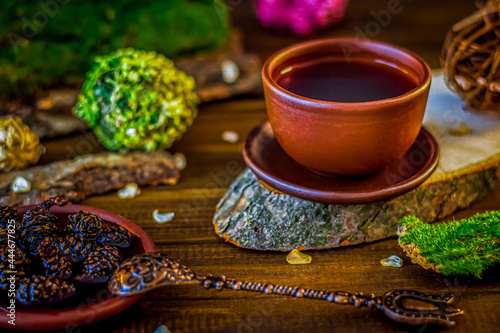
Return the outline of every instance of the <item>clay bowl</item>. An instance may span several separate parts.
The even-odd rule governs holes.
[[[391,45],[361,39],[341,38],[318,40],[299,44],[280,51],[267,60],[263,68],[262,75],[268,116],[275,136],[285,152],[298,163],[321,175],[336,177],[358,177],[379,172],[405,154],[415,141],[422,125],[431,79],[430,68],[420,57],[408,51]],[[343,103],[317,100],[297,95],[281,87],[277,82],[282,73],[297,64],[317,58],[338,61],[351,61],[383,63],[401,71],[417,85],[414,89],[396,97],[366,102]]]
[[[16,326],[7,323],[11,319],[4,314],[0,315],[0,327],[21,330],[41,331],[43,330],[68,329],[72,330],[76,327],[96,322],[114,315],[126,309],[138,301],[141,295],[127,297],[111,295],[105,284],[77,284],[77,293],[68,299],[50,306],[40,307],[29,307],[16,304]],[[51,211],[57,216],[60,222],[67,221],[68,215],[83,210],[100,215],[102,219],[108,223],[122,226],[135,235],[133,242],[130,247],[122,251],[125,258],[141,253],[155,251],[154,243],[151,239],[140,227],[123,217],[97,208],[79,205],[68,205],[61,207],[52,207]],[[35,206],[21,206],[16,209],[21,215]],[[0,298],[0,308],[6,308],[8,299]]]

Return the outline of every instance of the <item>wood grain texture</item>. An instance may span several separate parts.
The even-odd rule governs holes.
[[[251,129],[266,119],[265,108],[262,94],[254,98],[246,97],[202,106],[200,114],[192,129],[172,150],[186,153],[188,166],[182,173],[181,181],[175,186],[163,186],[143,189],[143,193],[132,201],[120,201],[113,193],[84,200],[84,204],[106,209],[125,216],[138,224],[151,236],[159,250],[165,251],[191,268],[202,273],[224,274],[228,277],[328,289],[381,293],[391,289],[410,288],[430,293],[451,293],[457,296],[456,306],[465,309],[465,316],[459,319],[456,327],[447,332],[499,332],[500,284],[500,270],[492,270],[480,281],[459,277],[445,278],[411,263],[397,244],[396,238],[369,244],[324,251],[308,251],[313,258],[311,265],[287,265],[284,253],[262,252],[241,249],[226,243],[215,234],[211,223],[217,203],[237,176],[245,168],[239,144],[230,144],[219,139],[223,130],[236,130],[243,139]],[[109,319],[82,327],[56,331],[86,333],[152,333],[161,325],[166,324],[173,333],[230,332],[314,333],[351,332],[416,332],[419,328],[404,327],[392,324],[377,312],[311,300],[289,299],[242,292],[218,291],[186,286],[174,286],[152,292],[131,308]],[[402,2],[406,9],[389,23],[375,39],[397,44],[417,52],[434,68],[439,66],[439,53],[447,29],[455,22],[474,10],[473,2],[465,0],[415,0]],[[234,23],[242,28],[247,36],[246,46],[249,51],[258,52],[263,60],[281,47],[297,42],[296,39],[268,32],[258,26],[249,0],[227,2],[233,5]],[[48,152],[42,158],[42,163],[71,158],[75,155],[104,151],[88,133],[45,143]],[[330,36],[354,35],[353,27],[364,25],[373,19],[369,11],[387,8],[387,0],[353,0],[347,11],[346,20],[335,28],[320,34],[321,37]],[[468,209],[454,214],[455,218],[468,217],[474,213],[500,209],[500,188],[496,187],[494,192]],[[159,226],[150,216],[154,209],[176,212],[173,222]],[[401,269],[381,267],[379,260],[394,254],[404,258],[404,265]],[[423,328],[419,332],[434,332],[429,328]]]

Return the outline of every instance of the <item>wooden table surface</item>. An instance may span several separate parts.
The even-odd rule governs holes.
[[[214,232],[212,222],[215,206],[237,174],[245,168],[241,152],[241,142],[252,128],[267,119],[262,93],[226,101],[203,105],[192,129],[172,150],[186,154],[188,164],[178,185],[144,188],[142,194],[134,200],[125,202],[118,199],[115,193],[93,197],[82,203],[123,215],[141,226],[154,240],[158,250],[164,251],[200,273],[224,274],[228,277],[279,284],[298,285],[313,288],[382,294],[388,290],[408,288],[436,294],[449,293],[457,296],[456,305],[466,311],[452,332],[500,332],[500,289],[499,270],[492,270],[480,281],[467,278],[446,278],[411,263],[399,247],[395,238],[363,245],[325,251],[307,252],[313,257],[311,265],[289,265],[285,260],[286,253],[250,251],[238,248],[221,240]],[[193,286],[174,286],[148,293],[136,305],[109,319],[72,330],[67,332],[153,332],[161,325],[165,325],[173,332],[380,332],[433,331],[432,327],[402,327],[389,322],[380,312],[312,300],[284,298],[245,292],[215,291]],[[433,69],[439,67],[439,53],[447,29],[455,22],[475,9],[473,2],[464,0],[401,0],[403,12],[392,16],[390,22],[374,39],[400,45],[421,55]],[[235,25],[244,30],[246,49],[259,54],[263,60],[282,47],[298,42],[296,39],[266,31],[258,25],[250,2],[241,0],[228,1]],[[369,13],[387,8],[388,0],[352,0],[342,23],[318,36],[351,36],[375,18]],[[90,133],[46,142],[47,153],[41,163],[68,158],[78,154],[103,151]],[[470,208],[454,215],[459,218],[488,210],[500,209],[500,187],[496,191]],[[150,215],[155,208],[163,212],[175,211],[176,218],[168,224],[158,225]],[[383,268],[378,261],[391,255],[397,255],[405,259],[403,268]],[[237,145],[221,141],[221,133],[226,130],[238,131],[241,138]]]

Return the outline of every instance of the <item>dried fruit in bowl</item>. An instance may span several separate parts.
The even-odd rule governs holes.
[[[10,282],[8,279],[13,276],[16,282],[21,278],[25,277],[30,271],[31,261],[27,254],[26,254],[17,247],[12,249],[7,245],[2,245],[0,248],[0,289],[5,290],[9,288]],[[17,273],[10,273],[14,271]]]
[[[56,278],[48,277],[41,275],[33,275],[33,276],[26,278],[20,280],[17,288],[16,297],[19,303],[24,305],[33,306],[47,305],[59,302],[75,294],[76,290],[75,286],[73,283]]]

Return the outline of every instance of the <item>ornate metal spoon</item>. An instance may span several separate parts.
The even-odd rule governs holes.
[[[391,291],[380,297],[373,295],[355,294],[333,291],[325,291],[252,282],[239,281],[228,279],[224,276],[200,276],[183,265],[162,253],[145,253],[134,256],[123,262],[110,279],[108,287],[112,293],[122,296],[128,296],[143,293],[163,286],[175,284],[200,284],[207,288],[213,287],[218,290],[225,288],[236,290],[243,290],[261,292],[269,294],[278,294],[286,296],[312,298],[342,304],[349,304],[361,307],[375,308],[381,310],[388,318],[397,322],[416,325],[425,324],[435,324],[449,327],[455,325],[453,317],[463,314],[462,310],[452,307],[453,296],[433,296],[414,291],[406,290]]]

